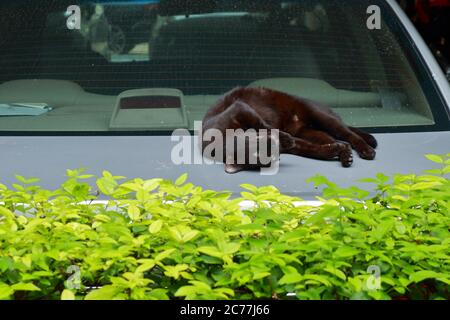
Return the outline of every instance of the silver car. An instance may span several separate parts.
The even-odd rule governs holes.
[[[213,1],[199,0],[191,7],[179,5],[180,1],[153,1],[152,9],[157,17],[148,32],[148,39],[125,54],[114,53],[101,39],[96,43],[86,38],[102,10],[87,17],[86,1],[72,1],[75,8],[63,1],[55,5],[46,5],[47,1],[34,1],[34,6],[24,1],[1,1],[0,13],[0,182],[13,184],[15,174],[40,178],[42,187],[55,189],[65,180],[65,169],[82,168],[99,176],[103,169],[128,178],[174,178],[188,172],[190,181],[205,188],[241,192],[240,184],[274,185],[284,193],[312,200],[320,193],[307,179],[320,173],[341,186],[361,185],[358,180],[379,173],[419,173],[434,166],[423,155],[450,153],[450,86],[429,50],[399,6],[392,0],[327,0]],[[236,86],[263,86],[314,100],[332,107],[347,124],[373,133],[379,142],[376,159],[370,162],[356,157],[352,168],[342,168],[337,161],[325,161],[282,155],[279,169],[273,176],[252,171],[229,175],[224,172],[222,164],[204,163],[197,145],[198,125],[208,108],[225,93]],[[91,1],[90,5],[102,6],[102,1]]]

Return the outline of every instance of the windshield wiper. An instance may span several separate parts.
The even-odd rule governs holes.
[[[0,116],[36,116],[41,115],[48,112],[52,110],[53,108],[44,103],[0,103]]]

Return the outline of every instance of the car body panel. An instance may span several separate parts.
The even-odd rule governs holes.
[[[177,143],[168,136],[112,137],[0,137],[0,180],[4,183],[11,184],[14,180],[14,174],[41,178],[41,186],[52,189],[57,188],[64,179],[65,170],[84,167],[90,173],[101,175],[102,170],[109,170],[115,175],[122,175],[128,178],[161,178],[174,179],[184,173],[188,173],[190,182],[208,189],[221,190],[231,190],[236,196],[242,190],[239,185],[243,183],[249,183],[257,185],[274,185],[284,193],[301,197],[306,200],[312,200],[319,193],[314,188],[312,183],[308,183],[304,180],[317,174],[323,175],[339,185],[346,186],[355,185],[372,187],[366,184],[358,184],[357,180],[366,177],[372,177],[380,171],[386,174],[401,173],[417,173],[437,166],[425,158],[423,154],[441,154],[450,152],[450,132],[435,132],[431,133],[409,133],[379,134],[375,135],[379,142],[376,160],[368,162],[356,156],[352,168],[343,168],[338,161],[322,161],[282,154],[279,170],[276,175],[261,175],[259,171],[243,172],[231,175],[225,173],[222,164],[209,165],[205,164],[175,165],[171,158],[172,150]],[[199,155],[199,150],[196,143],[197,139],[192,136],[191,141],[192,160],[195,152]]]
[[[150,178],[156,177],[173,179],[186,172],[190,175],[189,181],[208,189],[223,190],[230,190],[236,195],[241,191],[240,184],[247,183],[258,185],[274,185],[284,193],[301,197],[307,200],[312,199],[319,194],[312,184],[304,180],[319,173],[341,186],[358,185],[357,180],[366,177],[372,177],[380,171],[386,174],[401,173],[418,173],[437,166],[426,159],[423,154],[444,154],[450,152],[450,127],[447,131],[398,133],[384,133],[375,135],[379,142],[376,160],[366,161],[356,157],[353,166],[347,169],[341,167],[338,161],[321,161],[282,154],[279,174],[262,176],[259,172],[243,172],[233,175],[225,174],[222,164],[210,165],[175,165],[170,157],[176,142],[171,141],[171,136],[44,136],[0,136],[0,181],[9,185],[14,182],[14,174],[41,178],[41,185],[46,188],[55,189],[64,181],[65,170],[84,167],[91,173],[98,175],[105,169],[116,175],[123,175],[130,179],[135,177]],[[430,51],[405,14],[393,0],[388,0],[410,37],[428,69],[434,86],[439,89],[443,101],[447,108],[443,115],[448,117],[450,102],[450,86]],[[195,138],[192,138],[191,151],[199,153]]]

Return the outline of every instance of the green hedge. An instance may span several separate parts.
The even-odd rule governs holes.
[[[241,198],[232,199],[230,193],[206,190],[187,182],[184,174],[174,182],[160,179],[136,179],[119,184],[121,178],[106,172],[96,182],[102,198],[110,199],[107,205],[94,201],[98,198],[86,180],[93,177],[80,170],[67,170],[68,180],[57,190],[51,191],[32,185],[39,181],[17,176],[18,182],[9,189],[0,183],[0,299],[302,299],[449,299],[450,269],[450,200],[450,182],[446,176],[450,171],[449,154],[445,156],[428,155],[428,159],[442,164],[442,169],[428,171],[422,175],[396,175],[390,178],[382,174],[363,181],[377,185],[377,196],[357,188],[340,188],[320,175],[309,180],[317,186],[324,187],[321,207],[297,206],[293,203],[301,199],[283,195],[273,186],[259,187],[242,184]],[[239,203],[244,200],[255,201],[254,209],[242,209]]]

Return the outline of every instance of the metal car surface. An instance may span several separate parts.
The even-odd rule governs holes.
[[[313,199],[319,192],[305,179],[320,173],[341,186],[361,185],[358,180],[365,177],[370,177],[379,172],[386,174],[401,173],[418,173],[436,166],[424,158],[424,154],[444,154],[450,152],[450,86],[430,51],[400,8],[393,0],[387,0],[417,49],[430,76],[428,81],[439,90],[447,110],[438,110],[445,126],[432,132],[419,132],[413,128],[406,128],[399,132],[392,133],[386,132],[374,134],[379,142],[376,161],[367,161],[357,158],[350,169],[341,168],[338,162],[321,161],[285,155],[281,155],[281,164],[278,174],[271,176],[263,176],[256,172],[242,172],[235,175],[226,175],[221,164],[209,165],[175,165],[171,160],[171,154],[174,144],[170,136],[150,135],[93,136],[47,135],[9,135],[5,132],[0,138],[0,179],[2,183],[11,184],[14,180],[14,174],[39,177],[43,187],[54,189],[65,179],[65,169],[85,167],[88,172],[99,175],[104,170],[131,178],[137,177],[148,178],[155,177],[173,179],[186,172],[189,174],[189,181],[204,188],[219,190],[227,189],[237,194],[241,191],[240,184],[247,183],[258,185],[274,185],[284,193],[301,197],[305,199]],[[200,152],[196,147],[196,137],[192,137],[192,152]]]

